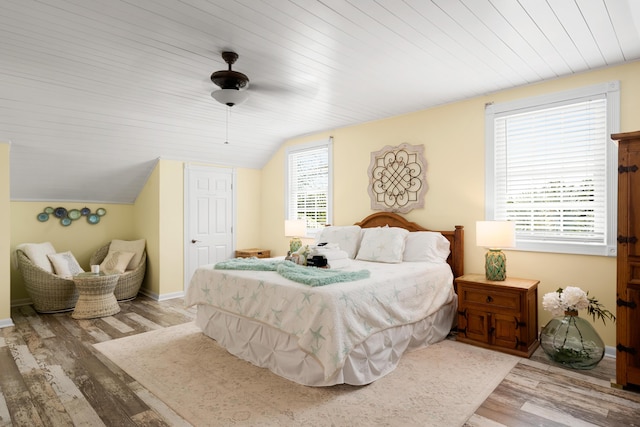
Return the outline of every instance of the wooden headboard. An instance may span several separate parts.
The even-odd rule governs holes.
[[[436,231],[440,233],[449,240],[451,252],[447,260],[453,272],[455,278],[464,275],[464,226],[456,225],[454,230],[449,231],[431,230],[409,221],[395,213],[387,212],[378,212],[368,216],[361,221],[354,224],[364,228],[381,227],[386,226],[403,228],[409,231]]]

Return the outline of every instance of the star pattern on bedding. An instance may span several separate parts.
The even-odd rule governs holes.
[[[256,290],[252,291],[250,298],[253,303],[258,302],[258,298],[260,295]]]
[[[394,286],[393,293],[393,299],[394,297],[395,301],[399,301],[400,300],[399,297],[400,291],[396,288],[398,287]]]
[[[238,307],[241,307],[241,303],[244,298],[240,296],[239,292],[237,292],[233,299]]]
[[[209,301],[210,299],[210,291],[212,290],[207,287],[209,286],[204,286],[202,290],[205,296]]]
[[[369,336],[392,326],[412,323],[425,317],[429,312],[431,306],[438,307],[446,300],[452,298],[453,290],[438,292],[436,286],[420,278],[412,278],[410,273],[418,267],[412,265],[405,266],[409,278],[403,279],[395,274],[382,281],[372,283],[369,279],[356,282],[338,283],[318,288],[311,288],[288,280],[271,271],[249,271],[237,272],[199,268],[195,273],[184,300],[189,305],[205,303],[227,312],[269,325],[297,338],[299,347],[320,362],[327,379],[343,366],[346,356]]]
[[[350,298],[347,294],[343,292],[340,298],[341,301],[344,302],[344,305],[347,306],[352,302]]]
[[[271,311],[273,315],[276,320],[276,322],[281,322],[282,320],[282,316],[283,310],[279,310],[277,309],[271,308]]]
[[[324,340],[326,339],[321,333],[323,326],[319,326],[314,332],[314,330],[310,328],[310,330],[316,343],[319,344],[319,340],[321,339]]]
[[[307,292],[302,292],[303,300],[301,301],[311,304],[311,298],[313,294],[309,291]]]

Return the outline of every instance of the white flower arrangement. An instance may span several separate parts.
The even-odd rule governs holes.
[[[551,312],[553,316],[564,316],[568,312],[577,312],[580,310],[587,309],[589,314],[592,315],[594,322],[597,315],[606,325],[606,318],[615,322],[615,316],[602,305],[597,299],[588,297],[588,293],[577,287],[568,286],[564,289],[560,288],[556,291],[544,295],[542,304],[544,309]]]

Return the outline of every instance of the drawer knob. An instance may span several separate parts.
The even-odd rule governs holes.
[[[486,301],[488,303],[489,303],[493,302],[493,298],[491,296],[487,296]]]

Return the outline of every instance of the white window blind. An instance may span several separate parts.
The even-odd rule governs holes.
[[[287,198],[287,219],[305,219],[307,223],[307,236],[313,236],[317,230],[323,227],[330,222],[331,195],[330,190],[331,174],[330,176],[331,167],[330,160],[331,146],[330,142],[323,141],[297,147],[293,147],[287,150]]]
[[[613,246],[611,221],[615,221],[615,190],[615,176],[610,169],[616,165],[609,136],[612,132],[609,114],[610,100],[606,91],[579,97],[573,93],[565,99],[527,106],[520,105],[515,109],[492,112],[493,141],[486,141],[493,146],[488,181],[493,188],[488,188],[488,219],[508,220],[516,222],[517,247],[521,249],[609,255]]]

